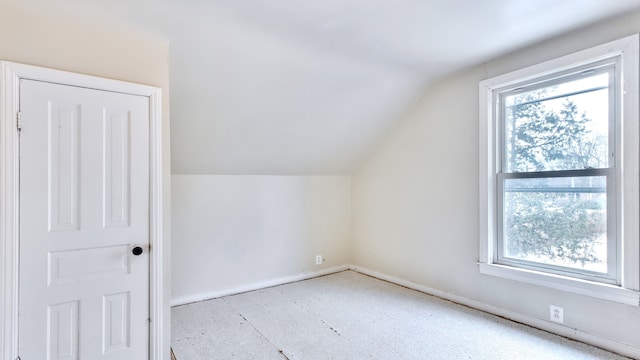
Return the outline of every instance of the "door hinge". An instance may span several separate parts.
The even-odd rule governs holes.
[[[17,123],[16,121],[17,126],[17,130],[20,131],[21,131],[22,123],[22,117],[21,112],[17,112],[17,119],[16,117]],[[19,360],[18,358],[17,360]]]

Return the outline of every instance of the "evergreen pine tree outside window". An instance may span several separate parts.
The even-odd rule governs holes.
[[[480,82],[480,271],[485,274],[509,278],[635,305],[640,304],[640,200],[637,195],[640,191],[640,140],[638,80],[639,75],[638,34],[520,70]]]
[[[610,125],[615,124],[610,109],[610,95],[613,91],[613,64],[595,69],[589,69],[532,85],[529,89],[519,88],[501,93],[499,116],[502,132],[502,205],[499,260],[506,263],[515,260],[532,267],[543,265],[551,269],[564,267],[602,277],[611,282],[615,282],[615,268],[608,267],[608,251],[615,252],[615,233],[608,235],[607,212],[607,178],[611,172],[604,171],[601,176],[591,176],[594,169],[607,169],[616,162],[609,150]],[[608,247],[609,240],[614,243]]]

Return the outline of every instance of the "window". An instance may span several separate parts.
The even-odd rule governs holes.
[[[481,222],[480,269],[482,273],[504,277],[627,303],[639,305],[639,242],[638,217],[640,202],[638,197],[640,164],[638,113],[638,34],[626,38],[480,82],[480,206]]]

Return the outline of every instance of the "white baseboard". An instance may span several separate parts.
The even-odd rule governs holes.
[[[388,275],[363,267],[351,265],[348,269],[383,280],[418,291],[473,308],[502,317],[546,331],[568,338],[595,346],[616,353],[633,358],[640,359],[640,349],[628,344],[604,338],[600,336],[584,332],[557,324],[503,309],[477,301],[461,296],[435,289]]]
[[[210,292],[178,297],[171,300],[171,306],[178,306],[217,298],[266,288],[285,284],[309,279],[343,271],[349,270],[350,265],[342,265],[321,270],[316,272],[304,273],[297,275],[285,277],[253,283],[237,287],[219,290]]]

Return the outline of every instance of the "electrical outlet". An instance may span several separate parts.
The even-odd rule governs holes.
[[[317,266],[318,265],[322,264],[324,260],[323,259],[322,255],[316,255],[315,261]]]
[[[554,305],[550,305],[550,319],[551,321],[563,324],[564,323],[563,316],[563,308],[559,306]]]

